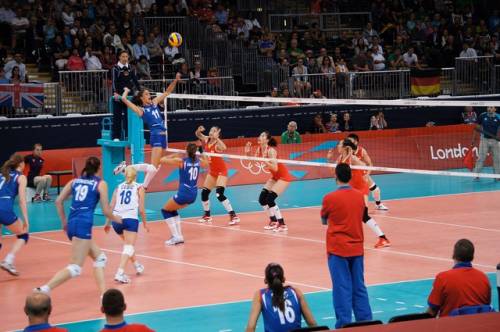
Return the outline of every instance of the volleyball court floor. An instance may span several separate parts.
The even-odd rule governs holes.
[[[132,283],[127,285],[114,284],[113,278],[123,246],[116,234],[106,235],[101,226],[94,229],[94,239],[109,257],[106,273],[107,286],[119,288],[126,296],[128,321],[144,323],[159,331],[244,331],[254,290],[264,287],[264,268],[270,262],[278,262],[283,265],[287,281],[307,293],[306,297],[319,324],[333,327],[335,323],[325,249],[325,226],[320,224],[319,209],[323,195],[336,187],[332,179],[294,181],[278,201],[290,230],[286,233],[273,233],[262,229],[268,219],[256,201],[262,186],[256,185],[228,187],[227,194],[241,218],[240,226],[227,226],[227,217],[212,194],[211,206],[215,217],[212,226],[197,223],[201,208],[199,200],[181,212],[186,244],[167,248],[163,242],[170,236],[167,227],[163,222],[152,222],[148,234],[141,227],[136,247],[137,257],[146,267],[145,275],[132,277]],[[489,179],[475,182],[470,178],[454,178],[423,175],[394,174],[374,176],[390,211],[370,211],[392,242],[391,248],[373,249],[376,236],[365,227],[365,276],[374,318],[386,321],[392,316],[425,310],[433,278],[439,272],[450,268],[453,264],[451,257],[453,245],[459,238],[469,238],[476,246],[475,266],[488,273],[493,287],[495,266],[500,260],[500,183]],[[23,308],[25,296],[35,287],[45,283],[58,270],[69,263],[70,244],[61,230],[53,203],[29,204],[32,234],[29,245],[17,256],[16,265],[22,275],[16,278],[2,272],[0,276],[0,331],[22,329],[26,324]],[[103,325],[99,296],[92,276],[91,263],[87,261],[82,276],[66,283],[52,292],[53,304],[52,323],[61,324],[73,331],[98,331]],[[173,193],[147,193],[148,219],[160,220],[159,208]],[[14,239],[6,236],[0,256],[4,256]],[[493,303],[498,310],[496,290],[493,295]],[[102,225],[103,219],[99,216],[95,224]],[[257,330],[262,331],[262,319]]]

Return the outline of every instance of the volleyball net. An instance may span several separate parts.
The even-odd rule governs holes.
[[[197,100],[219,100],[236,102],[241,109],[228,111],[220,110],[208,112],[190,111],[165,112],[169,135],[168,152],[183,153],[187,142],[196,142],[195,130],[200,126],[204,126],[206,136],[213,125],[221,128],[221,137],[228,148],[222,153],[205,153],[206,155],[223,157],[227,165],[231,185],[262,184],[271,176],[266,164],[267,159],[255,155],[259,132],[270,131],[277,141],[278,162],[285,164],[295,180],[331,179],[340,150],[338,146],[349,134],[354,133],[359,137],[359,143],[367,152],[371,160],[371,165],[352,167],[365,170],[374,175],[387,175],[391,182],[402,185],[418,182],[433,186],[464,187],[460,190],[471,191],[481,190],[477,186],[500,186],[500,174],[494,174],[493,167],[494,161],[491,152],[487,155],[480,173],[474,173],[473,165],[479,154],[480,132],[475,131],[476,125],[456,124],[462,122],[462,110],[469,106],[473,107],[477,115],[486,111],[487,107],[500,107],[500,101],[423,99],[391,100],[314,99],[170,94],[168,99]],[[177,184],[176,171],[164,169],[153,190],[175,189]],[[342,124],[344,115],[348,113],[354,124],[351,131],[329,132],[336,123],[331,118],[336,116],[338,123]],[[385,113],[388,128],[381,130],[368,130],[372,117],[380,117],[380,112]],[[410,115],[417,120],[419,127],[391,129],[391,125]],[[291,120],[298,125],[300,139],[293,139],[287,127]],[[317,131],[314,118],[318,116],[328,133],[309,133]],[[443,126],[432,122],[434,113],[441,118],[450,118]],[[252,145],[252,152],[246,153],[245,147],[249,141]],[[237,138],[228,138],[228,128],[232,128],[229,136]],[[364,111],[356,111],[358,106]],[[472,143],[473,135],[477,138]],[[183,137],[180,141],[175,137]]]

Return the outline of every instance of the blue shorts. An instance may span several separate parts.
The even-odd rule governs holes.
[[[197,195],[197,190],[180,190],[174,195],[173,199],[176,203],[180,205],[191,204],[195,202]]]
[[[120,235],[123,234],[124,229],[125,230],[131,232],[138,232],[139,222],[137,219],[125,218],[126,219],[122,219],[122,223],[112,222],[112,226],[115,232]]]
[[[0,224],[6,226],[8,226],[14,223],[18,218],[14,212],[12,211],[10,211],[0,210]]]
[[[68,221],[67,230],[67,235],[70,240],[74,237],[76,237],[80,239],[90,240],[92,237],[92,230],[93,222],[91,221],[79,219],[72,219]]]
[[[166,134],[162,134],[151,132],[150,137],[150,144],[151,148],[156,147],[160,147],[164,149],[166,148]]]

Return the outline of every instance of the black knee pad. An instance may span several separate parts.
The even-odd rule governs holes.
[[[25,244],[27,244],[29,240],[29,233],[25,233],[15,236],[19,239],[21,239],[25,241]]]
[[[204,201],[204,202],[209,200],[209,195],[211,191],[212,190],[206,189],[208,188],[203,188],[201,194],[201,200]]]
[[[371,219],[369,215],[368,214],[368,207],[365,206],[363,216],[363,222],[365,223],[369,220]]]
[[[221,186],[217,186],[216,189],[216,193],[217,199],[221,202],[225,201],[227,198],[224,194],[225,188]]]
[[[372,187],[369,188],[370,191],[375,191],[373,190],[377,189],[377,185],[375,184],[373,184]]]
[[[270,208],[276,206],[276,205],[275,201],[278,196],[275,192],[271,191],[270,191],[267,197],[267,203]]]
[[[262,206],[264,206],[268,204],[267,201],[267,197],[269,193],[269,191],[268,190],[264,188],[261,192],[259,198],[259,204]]]

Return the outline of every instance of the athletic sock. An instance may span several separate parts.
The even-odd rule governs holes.
[[[227,199],[221,202],[224,207],[225,208],[227,212],[229,212],[233,211],[233,209],[229,200],[230,199]]]
[[[172,217],[171,217],[165,220],[170,230],[172,237],[178,237],[177,235],[177,231],[175,217],[176,216]]]
[[[179,238],[183,238],[181,226],[181,220],[180,215],[178,215],[174,217],[175,222],[175,226],[177,234],[176,237]]]
[[[41,290],[39,291],[45,293],[49,293],[51,289],[50,288],[48,285],[44,285],[38,288]]]
[[[7,255],[4,260],[7,264],[13,264],[15,257],[15,255],[11,253],[7,254]]]
[[[384,233],[373,218],[370,218],[366,223],[370,229],[374,232],[376,236],[380,237],[384,235]]]
[[[124,269],[120,268],[117,269],[117,274],[120,275],[124,274]]]

